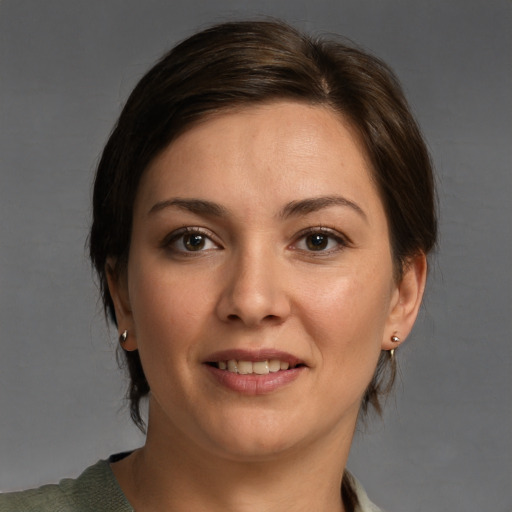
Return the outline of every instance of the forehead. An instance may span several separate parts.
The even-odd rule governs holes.
[[[161,201],[169,194],[175,197],[200,197],[221,202],[239,202],[244,206],[273,200],[286,202],[309,197],[337,193],[357,197],[364,202],[371,202],[378,198],[371,176],[371,167],[357,131],[346,119],[328,108],[293,102],[281,101],[227,112],[209,118],[187,130],[169,145],[150,165],[143,176],[137,198],[137,204]]]

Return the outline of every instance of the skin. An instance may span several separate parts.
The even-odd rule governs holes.
[[[120,330],[128,329],[127,351],[138,349],[151,389],[147,444],[112,468],[126,495],[137,510],[271,511],[276,510],[342,510],[340,484],[358,415],[361,398],[372,377],[381,351],[398,347],[389,338],[397,334],[403,342],[415,320],[425,284],[426,264],[423,254],[411,260],[399,284],[394,279],[387,220],[379,194],[371,178],[371,168],[355,130],[342,117],[325,108],[284,101],[227,113],[207,120],[181,135],[154,160],[142,178],[135,202],[130,252],[126,271],[119,276],[111,271],[109,281]],[[206,362],[215,351],[276,349],[296,356],[303,364],[298,377],[270,392],[257,395],[235,392],[213,378]],[[185,227],[197,229],[202,237],[178,231]],[[201,250],[190,250],[196,242]]]

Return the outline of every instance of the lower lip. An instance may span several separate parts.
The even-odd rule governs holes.
[[[297,379],[306,368],[302,366],[286,370],[281,370],[277,372],[265,374],[266,375],[251,374],[243,375],[225,370],[221,370],[210,365],[205,365],[212,376],[223,386],[233,391],[247,395],[261,395],[273,392],[287,385]]]

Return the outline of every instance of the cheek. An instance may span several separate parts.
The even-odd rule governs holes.
[[[381,349],[381,345],[390,305],[390,279],[379,277],[378,273],[363,270],[349,274],[327,279],[315,279],[317,285],[296,302],[302,303],[301,314],[307,332],[315,341],[315,345],[326,365],[334,361],[333,367],[337,365],[358,362],[352,368],[359,368],[366,373],[373,374]]]
[[[145,353],[156,353],[160,358],[163,354],[186,350],[190,352],[193,346],[186,342],[201,330],[207,304],[205,295],[197,286],[197,282],[184,280],[182,276],[163,270],[156,261],[148,264],[138,265],[135,257],[133,263],[133,271],[130,275],[130,299],[137,338],[141,355]],[[190,353],[186,359],[192,358]]]
[[[183,273],[173,273],[155,261],[150,264],[138,265],[134,257],[133,262],[133,271],[130,277],[130,293],[135,330],[139,352],[144,371],[154,398],[158,403],[167,404],[164,409],[168,411],[186,410],[188,406],[187,397],[195,388],[195,381],[193,372],[198,360],[198,348],[207,331],[205,324],[206,311],[209,306],[203,289],[199,289],[195,279],[184,279]]]

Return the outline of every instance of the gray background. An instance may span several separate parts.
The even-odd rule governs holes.
[[[106,330],[84,248],[89,222],[91,181],[99,153],[128,93],[150,64],[178,40],[210,22],[261,14],[281,17],[306,30],[342,33],[372,50],[389,63],[399,75],[426,136],[436,164],[440,189],[441,245],[433,265],[425,307],[412,337],[399,353],[402,378],[382,420],[375,419],[359,429],[349,464],[375,501],[390,511],[512,511],[511,322],[512,257],[511,174],[511,46],[511,1],[274,0],[270,1],[136,1],[2,0],[0,8],[0,490],[17,489],[77,474],[86,466],[114,452],[134,448],[142,441],[121,403],[126,383],[115,361],[115,330]]]

